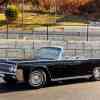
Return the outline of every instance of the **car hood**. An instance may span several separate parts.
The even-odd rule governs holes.
[[[22,61],[16,62],[19,64],[25,64],[28,63],[26,64],[37,63],[47,63],[52,62],[57,60],[50,60],[44,59],[46,60],[32,60]]]
[[[5,74],[9,73],[15,75],[16,71],[17,68],[23,65],[28,65],[26,64],[30,65],[30,64],[34,65],[43,64],[44,65],[45,63],[45,65],[49,63],[50,62],[52,61],[50,60],[45,60],[47,59],[41,60],[24,60],[20,59],[22,60],[14,59],[0,59],[0,73],[7,73]],[[12,73],[11,71],[12,67],[14,69],[15,69]]]
[[[15,64],[28,63],[38,63],[47,62],[58,61],[56,60],[43,59],[0,59],[0,63]]]

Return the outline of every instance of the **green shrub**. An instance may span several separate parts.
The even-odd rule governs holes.
[[[16,6],[12,5],[9,5],[5,11],[5,15],[8,21],[9,20],[16,20],[18,18],[19,12]]]

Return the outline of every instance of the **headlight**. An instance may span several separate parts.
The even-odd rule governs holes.
[[[11,66],[10,68],[9,66],[9,71],[12,72],[16,72],[16,67],[15,66]]]

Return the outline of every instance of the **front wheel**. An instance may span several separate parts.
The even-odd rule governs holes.
[[[93,71],[93,77],[96,81],[100,81],[100,67],[95,67]]]
[[[35,70],[33,70],[29,75],[29,81],[28,81],[30,86],[34,88],[40,88],[44,86],[45,86],[46,82],[46,74],[43,70],[39,69]]]

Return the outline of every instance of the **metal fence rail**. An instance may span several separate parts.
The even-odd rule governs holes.
[[[12,48],[0,48],[0,58],[12,58],[16,59],[14,58],[21,59],[25,58],[25,49],[19,48],[14,49]]]
[[[32,49],[29,51],[25,50],[27,49],[17,48],[14,49],[10,48],[0,48],[0,59],[9,58],[9,59],[13,58],[16,59],[32,59],[34,56],[34,49]],[[67,57],[68,56],[83,56],[89,58],[99,58],[100,60],[100,49],[84,49],[86,50],[82,49],[65,49],[64,55]]]
[[[87,24],[86,26],[86,24],[82,25],[64,25],[48,26],[49,25],[41,26],[33,25],[33,28],[30,29],[30,25],[31,25],[32,28],[32,24],[27,24],[29,25],[28,26],[24,28],[20,27],[12,28],[8,25],[7,27],[0,27],[0,39],[21,39],[19,38],[23,39],[24,38],[36,40],[36,39],[39,40],[64,40],[62,41],[71,40],[79,40],[77,41],[83,40],[87,40],[85,41],[92,40],[90,41],[100,40],[100,27],[98,26],[91,26]]]

